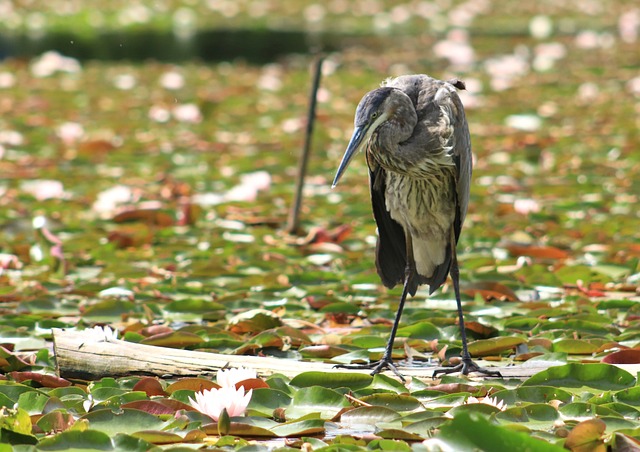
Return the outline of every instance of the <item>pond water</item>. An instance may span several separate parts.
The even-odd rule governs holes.
[[[89,35],[84,35],[66,31],[49,32],[41,36],[0,34],[0,60],[8,57],[29,58],[51,50],[81,60],[89,59],[142,61],[150,59],[171,62],[178,62],[191,60],[212,61],[221,61],[241,59],[254,64],[263,64],[274,61],[283,55],[301,53],[311,53],[319,51],[332,52],[345,45],[345,37],[334,34],[287,30],[249,29],[210,29],[196,31],[188,36],[180,36],[170,31],[150,30],[107,31]]]

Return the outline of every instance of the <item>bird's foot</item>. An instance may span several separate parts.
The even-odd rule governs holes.
[[[392,359],[384,356],[381,360],[368,363],[369,364],[339,364],[334,366],[334,368],[355,369],[372,369],[371,375],[375,375],[381,372],[386,369],[392,371],[395,375],[399,377],[402,382],[406,381],[404,377],[393,363]]]
[[[451,367],[441,367],[434,369],[432,377],[435,378],[440,374],[449,374],[459,372],[463,375],[467,375],[471,372],[476,372],[484,374],[488,376],[498,377],[502,378],[501,373],[497,370],[490,369],[481,367],[476,364],[470,357],[462,358],[461,363],[455,366]]]

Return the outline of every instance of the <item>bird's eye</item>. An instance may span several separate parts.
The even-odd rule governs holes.
[[[372,112],[371,119],[376,119],[378,115],[377,111],[376,113],[375,111],[373,114]]]

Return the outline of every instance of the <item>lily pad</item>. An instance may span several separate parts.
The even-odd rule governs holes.
[[[577,389],[585,387],[601,390],[618,390],[634,386],[636,381],[633,375],[628,372],[613,365],[594,363],[583,364],[579,363],[570,363],[565,365],[552,367],[543,371],[539,372],[523,382],[523,386],[557,386],[563,388],[570,388]]]
[[[480,340],[469,343],[468,346],[469,353],[473,356],[485,356],[497,354],[508,350],[512,350],[516,346],[526,342],[525,338],[506,336],[508,337],[500,337]]]
[[[367,373],[349,372],[329,372],[310,371],[297,374],[290,382],[291,385],[298,387],[322,386],[326,388],[335,388],[346,387],[352,390],[355,390],[366,387],[375,379]]]
[[[156,416],[140,410],[132,409],[123,409],[117,410],[105,409],[101,409],[86,414],[79,419],[88,421],[91,429],[103,432],[111,436],[120,433],[130,434],[147,430],[160,430],[165,423]]]
[[[296,419],[317,412],[322,419],[331,419],[337,415],[343,409],[351,406],[348,400],[341,394],[333,390],[318,386],[304,387],[295,393],[290,405],[286,410],[287,419]]]
[[[516,432],[506,428],[491,424],[485,417],[476,413],[466,413],[460,413],[450,422],[442,425],[436,438],[454,450],[499,451],[529,450],[539,452],[563,452],[564,448],[548,443],[524,433]]]

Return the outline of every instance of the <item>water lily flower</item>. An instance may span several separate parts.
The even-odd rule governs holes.
[[[471,396],[463,403],[466,404],[471,404],[480,403],[493,406],[497,408],[502,411],[506,410],[507,406],[503,400],[498,400],[496,396],[495,398],[489,397],[485,397],[480,400],[475,397]]]
[[[118,339],[118,330],[116,329],[112,330],[109,326],[94,326],[93,331],[97,338],[99,342],[112,342]]]
[[[218,371],[216,380],[219,385],[223,387],[235,387],[237,383],[249,379],[253,379],[257,378],[256,370],[241,367],[237,368],[223,369]]]
[[[202,413],[210,417],[217,422],[224,408],[230,417],[239,416],[244,414],[252,396],[252,390],[245,392],[243,385],[238,389],[232,386],[224,386],[218,389],[215,388],[195,393],[195,400],[189,398],[190,405]]]

